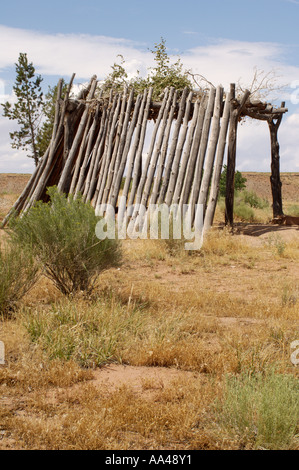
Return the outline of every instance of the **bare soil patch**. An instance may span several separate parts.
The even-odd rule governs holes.
[[[250,191],[254,191],[260,197],[271,201],[271,194],[270,173],[246,172],[242,172],[242,175],[247,178],[246,188]],[[283,200],[291,202],[298,203],[299,201],[299,173],[282,173],[281,176],[282,188],[282,192]]]
[[[24,174],[0,174],[0,223],[9,211],[22,192],[29,180],[32,175]]]

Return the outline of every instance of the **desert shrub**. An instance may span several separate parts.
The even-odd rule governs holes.
[[[271,234],[268,238],[267,243],[268,246],[272,249],[273,253],[278,255],[279,256],[283,256],[285,252],[286,248],[286,243],[279,235],[275,234]]]
[[[95,229],[99,220],[90,204],[85,204],[80,196],[76,199],[60,194],[54,186],[48,192],[50,199],[49,203],[39,202],[21,218],[15,219],[11,222],[13,240],[20,246],[29,248],[33,255],[40,261],[44,268],[46,276],[50,278],[61,292],[68,295],[78,291],[90,292],[99,273],[117,264],[120,259],[120,246],[118,240],[99,240],[96,236]]]
[[[248,191],[244,189],[240,191],[236,191],[235,196],[234,215],[244,222],[256,222],[260,220],[261,216],[264,217],[267,211],[265,211],[269,206],[269,202],[266,200],[261,198],[253,191]]]
[[[236,203],[234,207],[234,215],[244,222],[253,222],[255,219],[255,215],[254,210],[243,202],[240,202],[236,201]]]
[[[247,180],[245,177],[243,177],[242,173],[236,170],[235,175],[235,179],[234,183],[235,191],[240,191],[246,188],[246,184]],[[219,189],[219,196],[221,197],[225,197],[226,195],[226,187],[227,171],[227,167],[228,166],[224,165],[220,180]]]
[[[269,207],[269,202],[265,199],[260,198],[254,191],[251,191],[243,190],[241,194],[242,199],[246,205],[247,204],[253,208],[263,209]]]
[[[298,430],[299,422],[299,403],[298,399],[299,387],[298,379],[291,375],[278,374],[273,369],[264,373],[251,374],[245,373],[239,376],[228,376],[226,382],[223,401],[218,409],[221,426],[245,443],[251,443],[252,448],[261,448],[277,450],[285,450],[291,448]]]
[[[0,315],[5,316],[15,309],[18,303],[36,282],[38,275],[38,266],[30,252],[26,249],[21,249],[19,246],[9,243],[0,249]]]
[[[295,204],[293,204],[289,206],[287,210],[287,213],[292,216],[299,216],[299,205]]]

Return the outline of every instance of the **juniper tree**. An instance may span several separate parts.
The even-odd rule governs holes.
[[[58,88],[58,84],[53,87],[49,86],[48,91],[45,96],[43,108],[43,118],[37,133],[36,143],[38,150],[40,156],[42,157],[45,153],[51,140],[54,125],[56,104]],[[61,96],[63,98],[67,89],[67,85],[63,79],[62,82],[62,91]]]
[[[41,87],[42,79],[40,75],[36,75],[33,63],[28,62],[27,53],[20,53],[18,61],[16,65],[16,78],[13,90],[17,99],[17,103],[13,104],[7,102],[1,105],[4,110],[3,115],[11,120],[16,121],[20,129],[10,133],[13,148],[26,150],[28,152],[28,157],[33,158],[36,166],[40,160],[41,156],[38,144],[38,129],[40,124],[43,108],[43,93]]]
[[[241,191],[246,188],[246,184],[247,180],[245,177],[243,177],[242,173],[236,170],[235,175],[235,191]],[[228,166],[224,165],[222,175],[221,173],[219,196],[225,197],[226,193],[226,185],[227,171],[227,167]]]

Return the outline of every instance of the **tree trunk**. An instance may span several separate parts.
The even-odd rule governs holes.
[[[225,221],[226,225],[233,227],[234,219],[234,186],[235,180],[236,158],[237,129],[239,118],[242,110],[250,94],[249,90],[245,90],[242,100],[237,108],[234,103],[232,103],[230,120],[229,139],[228,145],[227,168],[226,193],[226,198]],[[234,102],[235,94],[235,84],[231,84],[230,92],[232,98],[232,102]]]
[[[271,178],[270,176],[272,194],[273,202],[273,217],[275,217],[283,215],[282,192],[282,185],[280,177],[280,156],[278,138],[278,130],[282,119],[282,115],[280,115],[279,118],[275,118],[271,117],[268,121],[269,128],[270,132],[271,142]],[[282,102],[282,107],[284,105]]]

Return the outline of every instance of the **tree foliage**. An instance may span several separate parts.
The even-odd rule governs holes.
[[[125,67],[125,60],[123,56],[119,55],[120,63],[115,62],[112,67],[112,71],[100,86],[102,91],[106,93],[112,89],[120,91],[126,86],[135,89],[137,93],[142,93],[146,87],[153,87],[153,99],[160,99],[166,87],[174,87],[178,92],[182,91],[185,87],[192,89],[193,87],[192,82],[189,78],[189,71],[183,70],[183,66],[180,57],[176,62],[172,63],[167,51],[165,39],[161,38],[161,42],[154,45],[154,49],[151,51],[154,56],[155,66],[148,69],[148,74],[145,78],[141,77],[138,70],[135,77],[130,79]]]
[[[188,72],[183,70],[183,66],[179,57],[176,62],[172,64],[167,53],[166,42],[162,37],[160,43],[156,43],[154,49],[151,51],[154,55],[154,59],[156,64],[154,68],[151,69],[148,77],[149,86],[152,86],[156,95],[163,92],[166,87],[174,87],[176,90],[181,91],[186,87],[192,90],[192,84],[188,76]]]
[[[43,115],[42,122],[38,130],[37,139],[37,144],[39,155],[43,156],[45,153],[51,140],[53,129],[54,124],[56,103],[57,97],[58,85],[51,87],[49,85],[47,95],[46,93],[43,108]],[[62,90],[62,98],[63,98],[67,89],[67,85],[63,79]]]
[[[42,79],[40,75],[36,75],[33,63],[29,62],[26,53],[20,53],[18,61],[16,65],[16,80],[13,89],[17,100],[15,104],[7,102],[2,105],[4,111],[3,115],[8,118],[17,122],[19,130],[10,133],[13,148],[27,150],[28,156],[34,159],[35,165],[37,165],[41,156],[38,145],[38,130],[40,125],[43,108],[43,93],[41,87]]]
[[[245,177],[243,177],[242,173],[236,170],[235,175],[235,191],[240,191],[246,188],[246,184],[247,180]],[[225,197],[226,195],[226,185],[227,171],[227,167],[228,166],[224,165],[220,180],[219,196],[221,197]]]

